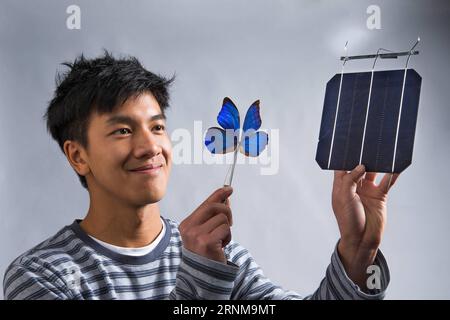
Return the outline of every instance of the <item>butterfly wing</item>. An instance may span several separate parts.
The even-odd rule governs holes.
[[[269,138],[267,133],[262,131],[258,131],[254,132],[253,130],[249,130],[243,137],[243,140],[240,147],[240,152],[247,156],[255,157],[259,155],[266,147],[268,143]]]
[[[240,119],[239,112],[234,103],[232,102],[230,98],[226,97],[225,97],[223,101],[223,104],[221,109],[218,115],[217,120],[221,127],[225,129],[230,129],[239,130],[240,128]]]
[[[238,142],[238,137],[237,133],[240,132],[231,129],[225,130],[221,128],[216,127],[212,127],[207,130],[205,137],[205,145],[209,151],[213,154],[224,154],[235,150],[237,146]]]
[[[243,131],[245,132],[250,129],[256,131],[261,127],[262,121],[260,115],[260,102],[261,101],[257,100],[250,106],[246,114],[244,121],[243,127]]]

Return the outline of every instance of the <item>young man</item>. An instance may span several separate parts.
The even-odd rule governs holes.
[[[158,203],[165,194],[171,166],[171,144],[165,128],[165,112],[169,101],[168,87],[171,82],[144,69],[136,58],[115,58],[107,53],[93,60],[81,56],[72,63],[65,63],[70,69],[59,77],[57,88],[46,114],[48,129],[61,148],[89,194],[90,204],[86,217],[63,228],[53,236],[20,256],[6,270],[4,281],[4,296],[8,299],[301,299],[297,293],[285,290],[271,283],[246,249],[231,240],[232,213],[227,201],[232,192],[231,188],[221,188],[215,191],[191,214],[179,225],[173,221],[161,217]],[[363,165],[350,172],[335,172],[332,197],[333,208],[341,235],[323,280],[317,290],[308,299],[381,299],[389,281],[389,271],[379,248],[384,228],[389,177],[385,176],[379,185],[375,185],[375,173],[365,173]],[[372,265],[378,266],[381,287],[368,289],[366,269]],[[390,185],[397,179],[394,175]]]

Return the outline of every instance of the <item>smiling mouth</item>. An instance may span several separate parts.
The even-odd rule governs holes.
[[[130,172],[135,173],[142,174],[157,175],[160,171],[162,167],[162,165],[149,165],[147,166],[142,167],[135,169],[129,170]]]

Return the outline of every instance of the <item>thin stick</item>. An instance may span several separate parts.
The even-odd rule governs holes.
[[[342,66],[340,80],[338,96],[336,107],[336,111],[335,115],[333,128],[332,137],[330,148],[330,152],[329,155],[327,168],[329,169],[330,167],[331,160],[333,151],[333,147],[335,134],[337,119],[339,111],[339,107],[340,101],[341,91],[343,80],[344,72],[344,68],[347,60],[345,58]],[[344,50],[347,57],[347,50],[348,40],[345,45]]]
[[[390,173],[390,175],[387,189],[386,194],[388,192],[391,186],[392,179],[393,177],[393,173]]]
[[[232,165],[230,166],[224,181],[224,186],[231,186],[234,174],[235,167],[238,153],[240,147],[240,143],[239,143],[236,148],[234,152],[234,157]]]
[[[380,47],[377,51],[373,64],[371,72],[371,77],[370,81],[369,92],[366,110],[365,120],[363,132],[363,136],[361,145],[361,149],[359,161],[359,164],[362,164],[362,158],[364,150],[364,146],[366,133],[367,124],[370,107],[371,97],[375,66],[379,56],[380,56],[380,51],[392,52],[393,51],[387,49],[381,48]],[[366,173],[365,173],[360,181],[360,187],[364,186],[363,185],[363,181],[366,175]]]
[[[404,95],[406,80],[408,68],[408,64],[414,48],[418,45],[420,41],[420,37],[419,36],[417,40],[414,44],[410,50],[409,54],[407,58],[405,66],[404,73],[402,88],[400,102],[398,119],[397,120],[396,134],[395,138],[394,151],[391,172],[394,173],[395,169],[396,156],[399,131],[400,123],[401,125],[401,120],[403,104]]]
[[[370,54],[366,55],[346,56],[342,56],[341,55],[340,60],[347,60],[366,59],[370,59],[375,58],[378,56],[383,59],[395,59],[401,56],[415,55],[419,55],[419,51],[406,51],[404,52],[393,52],[381,54]]]

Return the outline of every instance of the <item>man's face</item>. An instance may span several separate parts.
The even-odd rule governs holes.
[[[171,167],[172,155],[171,143],[165,128],[165,120],[160,107],[153,95],[146,93],[134,99],[130,99],[124,104],[112,113],[102,114],[95,113],[91,116],[88,127],[88,145],[87,154],[90,172],[86,177],[90,191],[94,192],[100,188],[103,192],[134,206],[140,206],[157,202],[164,196]]]

